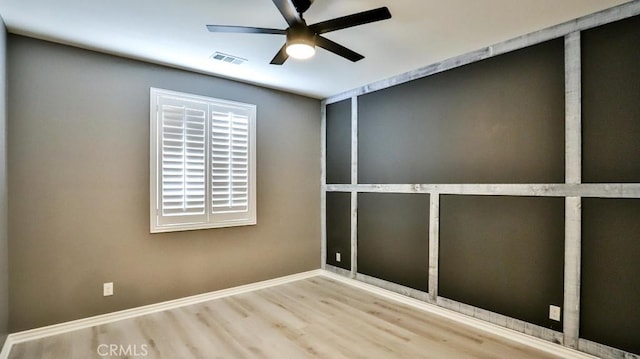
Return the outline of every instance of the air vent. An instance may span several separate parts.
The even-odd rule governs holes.
[[[215,52],[211,57],[213,60],[239,65],[247,61],[247,59],[242,58],[235,56],[219,52]]]

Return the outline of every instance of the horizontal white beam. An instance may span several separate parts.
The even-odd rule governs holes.
[[[436,63],[358,88],[335,95],[325,99],[325,103],[329,104],[383,89],[458,67],[491,57],[557,38],[563,37],[571,33],[584,30],[640,14],[640,1],[636,0],[589,15],[519,37]]]
[[[350,277],[351,275],[351,271],[329,264],[326,264],[325,268],[323,268],[323,270],[346,277]]]
[[[355,280],[365,283],[406,296],[412,298],[419,300],[423,302],[428,302],[428,293],[423,291],[418,290],[398,284],[381,279],[371,276],[360,273],[357,273]]]
[[[437,297],[437,304],[439,306],[448,309],[494,324],[529,335],[552,342],[562,344],[563,340],[563,334],[559,332],[527,322],[500,314],[442,297]]]
[[[621,350],[616,348],[611,347],[584,339],[580,338],[578,343],[578,347],[580,351],[605,359],[640,359],[640,355],[627,352]]]
[[[325,185],[324,190],[331,192],[348,192],[377,193],[428,193],[474,195],[534,196],[561,197],[590,197],[613,198],[640,198],[640,183],[584,183],[582,184],[360,184],[356,185],[338,184]]]

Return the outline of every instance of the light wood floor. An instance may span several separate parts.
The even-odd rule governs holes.
[[[9,359],[62,358],[104,358],[97,353],[100,345],[103,353],[107,351],[105,344],[130,345],[139,355],[110,356],[113,358],[164,358],[168,359],[209,358],[432,358],[454,359],[459,358],[558,358],[517,343],[503,339],[374,295],[324,277],[316,277],[275,287],[198,304],[15,345]]]

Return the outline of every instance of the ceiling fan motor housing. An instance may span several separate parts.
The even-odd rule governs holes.
[[[292,0],[298,14],[301,14],[308,10],[314,0]]]
[[[316,42],[315,40],[316,34],[307,27],[306,24],[298,24],[290,27],[287,31],[287,45],[296,44],[305,44],[314,47]]]

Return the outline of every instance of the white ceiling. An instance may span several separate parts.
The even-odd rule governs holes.
[[[0,14],[10,32],[197,71],[320,98],[326,97],[547,27],[626,2],[628,0],[316,0],[304,16],[309,24],[382,6],[389,6],[393,19],[325,34],[331,39],[364,55],[366,59],[353,63],[320,49],[312,59],[303,61],[290,59],[282,66],[269,65],[270,61],[284,43],[284,35],[208,33],[205,24],[241,25],[284,29],[288,26],[271,0],[0,0]],[[243,65],[234,65],[211,60],[210,56],[217,51],[248,59]]]

